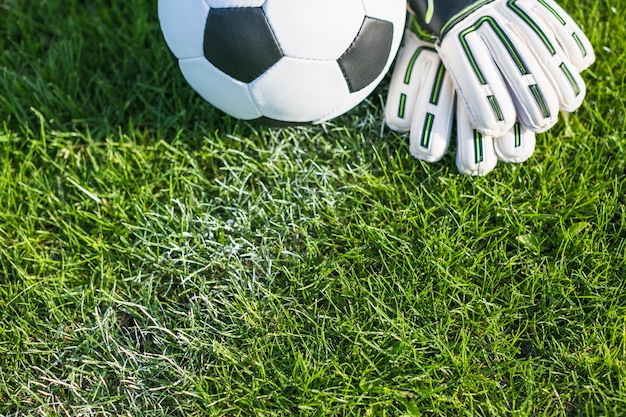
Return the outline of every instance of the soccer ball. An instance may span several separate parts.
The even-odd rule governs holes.
[[[380,82],[392,63],[400,44],[406,17],[405,0],[158,0],[158,11],[161,28],[168,46],[176,57],[183,75],[189,84],[207,101],[224,112],[239,119],[291,123],[319,123],[345,113],[366,98]]]

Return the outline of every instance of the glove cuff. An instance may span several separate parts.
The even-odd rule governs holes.
[[[415,19],[421,28],[426,32],[433,36],[440,38],[459,21],[476,9],[496,0],[408,0],[409,8],[415,15]]]

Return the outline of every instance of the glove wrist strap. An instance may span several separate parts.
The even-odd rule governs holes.
[[[495,0],[409,0],[409,5],[415,16],[417,23],[427,32],[435,36],[440,38],[458,22],[476,9],[494,1]]]

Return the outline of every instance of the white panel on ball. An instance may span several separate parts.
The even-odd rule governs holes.
[[[365,17],[362,0],[267,0],[264,8],[270,24],[285,55],[297,58],[329,60],[336,60],[346,51],[358,33]]]
[[[210,7],[215,8],[223,8],[244,7],[260,7],[264,4],[265,0],[206,0]]]
[[[173,54],[180,59],[191,58],[195,58],[203,56],[203,49],[204,31],[209,8],[204,0],[160,0],[158,3],[158,12],[161,28],[167,43]]]
[[[330,114],[335,114],[338,106],[348,99],[349,93],[346,82],[336,62],[332,61],[314,61],[297,59],[285,57],[272,67],[262,76],[250,85],[253,99],[259,108],[263,109],[264,116],[278,120],[293,122],[315,122],[326,118]]]
[[[207,101],[211,103],[216,107],[226,113],[237,118],[244,119],[255,119],[261,117],[261,113],[257,109],[251,97],[248,84],[237,81],[230,77],[224,74],[216,68],[203,57],[194,59],[180,60],[179,65],[182,72],[185,78],[190,85],[195,90]]]
[[[365,7],[365,11],[366,15],[372,17],[383,20],[386,20],[399,25],[404,28],[406,17],[406,7],[405,9],[406,0],[362,0]],[[403,31],[399,31],[401,37],[402,35]]]

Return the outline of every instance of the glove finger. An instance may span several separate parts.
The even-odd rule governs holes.
[[[453,84],[440,59],[438,66],[430,68],[429,72],[425,74],[424,87],[416,103],[412,119],[410,138],[410,152],[416,158],[430,162],[439,161],[445,154],[448,148],[452,130],[455,95]]]
[[[523,39],[516,34],[514,25],[508,22],[503,22],[501,26],[496,22],[487,20],[481,27],[483,33],[492,55],[503,75],[515,103],[519,118],[526,127],[536,132],[544,131],[552,127],[558,120],[559,104],[559,98],[554,86],[536,57],[533,51]]]
[[[385,109],[385,120],[388,127],[396,131],[405,132],[411,128],[412,118],[416,104],[425,88],[424,83],[433,68],[437,68],[440,61],[433,45],[420,40],[412,31],[406,30],[404,35],[403,44],[398,53],[391,79]]]
[[[514,125],[516,118],[516,113],[515,105],[500,71],[492,59],[488,46],[477,31],[472,31],[460,37],[460,30],[455,27],[441,42],[437,49],[456,87],[459,99],[465,106],[469,120],[481,132],[486,135],[500,136],[506,133]]]
[[[457,146],[456,161],[457,169],[463,174],[479,176],[485,175],[491,171],[496,167],[498,159],[494,146],[494,139],[490,136],[482,135],[479,131],[473,128],[467,116],[466,109],[462,103],[457,103],[456,110]]]
[[[504,14],[508,15],[513,20],[524,20],[518,25],[512,26],[521,38],[526,39],[527,43],[533,45],[531,49],[540,65],[544,68],[545,74],[550,80],[558,97],[559,109],[566,111],[573,111],[581,105],[586,93],[586,87],[584,81],[579,73],[580,69],[570,59],[570,55],[579,60],[584,60],[581,52],[582,44],[575,43],[572,33],[563,33],[573,27],[565,26],[560,22],[565,22],[548,7],[544,6],[546,0],[529,2],[525,0],[518,0],[502,6]],[[587,48],[593,54],[590,44]],[[574,22],[569,19],[570,23],[575,26]],[[579,30],[581,35],[586,39],[583,33]],[[563,45],[569,41],[569,45]]]
[[[494,138],[494,142],[495,150],[499,160],[505,162],[520,163],[525,161],[531,157],[535,150],[536,140],[534,132],[531,131],[522,126],[520,123],[515,123],[514,128],[501,137]]]
[[[510,7],[517,15],[523,19],[530,17],[531,21],[542,22],[544,27],[549,28],[555,37],[559,47],[563,50],[567,58],[577,72],[581,72],[589,67],[595,60],[595,54],[591,43],[582,30],[567,13],[557,3],[552,0],[518,0],[511,3]],[[538,28],[541,32],[541,27]]]
[[[463,100],[473,103],[483,101],[485,87],[489,87],[490,103],[494,102],[502,107],[508,107],[500,112],[506,122],[503,129],[490,131],[484,128],[476,113],[487,109],[469,106],[468,111],[471,120],[482,133],[494,136],[502,136],[514,126],[515,117],[506,103],[505,95],[510,97],[521,121],[527,127],[536,132],[546,131],[558,121],[559,99],[554,87],[536,57],[532,49],[521,36],[516,33],[518,25],[504,15],[500,4],[509,4],[509,2],[496,2],[482,7],[463,19],[466,23],[453,26],[443,39],[439,49],[441,56],[456,83]]]

